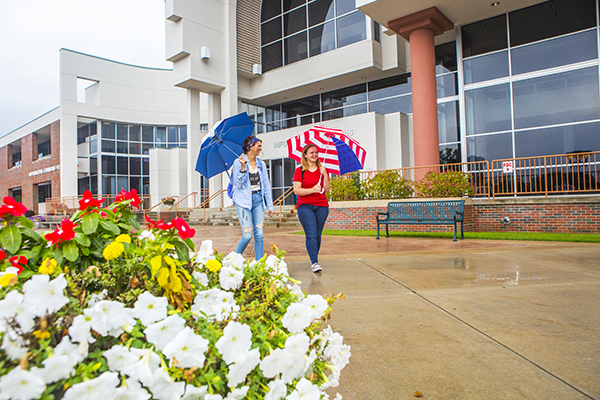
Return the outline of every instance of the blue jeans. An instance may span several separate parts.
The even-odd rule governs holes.
[[[252,233],[254,233],[254,243],[255,259],[258,260],[263,257],[263,246],[264,240],[263,236],[264,214],[262,195],[260,191],[258,192],[252,193],[252,209],[249,210],[236,205],[236,209],[243,235],[238,244],[236,249],[236,253],[242,254],[246,248],[252,237]]]
[[[306,247],[312,264],[318,263],[318,254],[320,249],[322,232],[328,216],[329,208],[327,207],[321,207],[308,204],[301,204],[297,209],[299,219],[305,233],[306,241]]]

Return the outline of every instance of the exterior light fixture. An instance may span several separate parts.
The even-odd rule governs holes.
[[[490,4],[492,5],[490,6],[494,7],[500,5],[500,2],[496,1]]]
[[[504,218],[503,216],[502,223],[506,225],[507,225],[511,223],[511,221],[509,217],[505,216]]]

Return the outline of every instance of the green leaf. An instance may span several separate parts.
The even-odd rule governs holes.
[[[62,251],[66,259],[72,262],[76,261],[78,259],[79,255],[79,250],[75,242],[71,241],[66,241],[68,242],[63,242],[62,249]]]
[[[80,249],[82,253],[86,256],[89,256],[90,252],[89,248],[87,247],[83,247]]]
[[[64,259],[63,252],[60,250],[62,249],[57,248],[54,253],[54,258],[57,262],[58,265],[63,265],[64,263]]]
[[[29,229],[33,228],[33,221],[28,218],[24,217],[25,216],[20,216],[19,218],[18,216],[18,221],[21,226]]]
[[[189,251],[187,246],[183,243],[178,241],[178,242],[174,243],[174,246],[179,260],[184,261],[189,261]]]
[[[18,276],[19,280],[24,281],[25,281],[35,274],[38,273],[30,270],[25,270],[20,274]]]
[[[75,241],[82,246],[87,247],[89,247],[91,243],[89,237],[83,234],[84,233],[76,232],[75,235]]]
[[[102,227],[108,231],[116,235],[119,235],[121,232],[118,226],[113,223],[113,222],[105,220],[100,220],[100,222],[99,222]]]
[[[32,239],[37,242],[41,242],[43,241],[43,237],[37,232],[29,228],[23,228],[21,232],[22,232],[23,235],[28,237]]]
[[[186,239],[182,241],[193,251],[195,251],[195,245],[191,239],[190,238],[186,238]]]
[[[8,225],[1,230],[0,237],[2,244],[10,253],[15,254],[19,249],[21,245],[22,241],[22,236],[19,230],[16,225]]]
[[[89,235],[96,232],[100,219],[100,215],[97,213],[87,213],[89,214],[85,214],[82,218],[82,228],[84,233],[88,235]]]
[[[131,226],[137,230],[141,229],[140,228],[140,225],[138,221],[137,220],[137,215],[132,213],[128,213],[123,215],[124,220]]]

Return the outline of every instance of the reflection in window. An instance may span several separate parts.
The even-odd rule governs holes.
[[[465,91],[465,107],[467,135],[481,134],[482,133],[503,131],[511,129],[510,90],[508,83],[469,91]]]
[[[318,26],[309,30],[310,56],[313,56],[330,51],[335,49],[335,27],[333,21]]]
[[[485,135],[467,138],[467,151],[468,161],[480,161],[513,158],[512,145],[512,136],[510,132],[501,134]]]
[[[361,105],[353,106],[341,108],[342,109],[337,109],[326,111],[322,113],[322,119],[323,121],[327,120],[340,118],[363,114],[367,112],[367,104],[363,104]]]
[[[555,154],[565,154],[575,152],[585,152],[600,151],[600,138],[598,134],[600,130],[600,122],[555,127],[543,129],[522,131],[515,133],[516,152],[516,157],[531,157]]]
[[[316,0],[308,5],[308,10],[309,26],[313,26],[324,22],[330,20],[334,17],[334,13],[333,0]]]
[[[103,155],[102,158],[102,174],[116,174],[116,158],[115,156],[111,156]]]
[[[448,102],[446,103],[442,103],[437,105],[438,114],[439,143],[446,143],[459,141],[458,118],[458,102]]]
[[[369,92],[369,100],[375,100],[393,96],[411,93],[411,81],[410,74],[404,74],[367,83],[368,84]]]
[[[469,84],[509,76],[508,53],[506,50],[501,52],[487,55],[470,59],[464,61],[464,74],[465,84]]]
[[[102,138],[113,139],[115,138],[115,124],[111,122],[106,122],[106,121],[102,123]]]
[[[121,123],[117,124],[117,139],[127,141],[128,139],[128,128],[126,124],[122,124]]]
[[[348,87],[334,91],[325,93],[321,95],[322,109],[325,110],[332,108],[336,108],[364,102],[367,100],[366,89],[366,84],[360,84],[354,86]]]
[[[590,31],[584,32],[522,47],[511,50],[512,74],[518,74],[590,60],[598,57],[597,44],[597,33],[595,29]]]
[[[369,111],[384,114],[399,112],[407,115],[412,113],[412,95],[405,95],[403,96],[390,98],[369,103]]]
[[[449,144],[445,145],[439,145],[439,164],[450,164],[461,163],[461,148],[460,144]]]
[[[458,94],[457,75],[456,73],[452,73],[436,77],[437,97],[442,98],[456,95]]]
[[[308,57],[307,38],[307,32],[302,32],[298,34],[284,39],[284,53],[285,57],[284,59],[286,64],[293,63],[299,61]]]
[[[356,12],[337,19],[337,47],[340,48],[366,39],[366,28],[365,30],[366,18],[362,12]]]
[[[46,183],[42,184],[38,184],[38,203],[45,203],[47,199],[52,197],[52,190],[51,183]]]
[[[514,99],[515,129],[581,121],[600,118],[600,103],[598,83],[598,67],[593,67],[580,70],[526,80],[513,83]]]
[[[461,30],[462,34],[463,57],[467,58],[473,56],[490,52],[504,49],[508,47],[506,19],[506,14],[502,15],[474,23],[462,26]]]

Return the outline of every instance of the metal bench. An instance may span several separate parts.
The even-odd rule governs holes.
[[[457,222],[460,222],[461,228],[461,239],[464,239],[463,223],[464,217],[464,200],[437,200],[433,201],[389,202],[385,213],[379,212],[376,214],[377,224],[377,239],[379,239],[380,224],[386,224],[386,237],[389,237],[389,224],[433,225],[432,224],[454,225],[454,241],[457,241]]]

